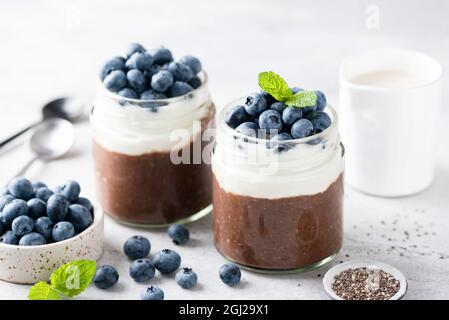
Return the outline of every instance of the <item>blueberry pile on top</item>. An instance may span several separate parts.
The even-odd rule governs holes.
[[[69,180],[64,184],[51,189],[41,182],[31,183],[27,178],[14,178],[5,189],[0,190],[0,242],[11,245],[32,246],[41,245],[66,240],[82,232],[93,223],[93,206],[87,198],[79,197],[81,189],[79,183],[73,180]]]
[[[281,141],[282,140],[300,139],[314,135],[321,132],[330,126],[331,122],[331,118],[324,110],[327,104],[326,97],[321,91],[309,91],[296,87],[289,87],[285,81],[278,75],[273,72],[264,72],[259,75],[259,84],[262,89],[261,92],[254,93],[247,97],[244,104],[234,106],[227,111],[224,121],[227,125],[242,134],[250,137]]]
[[[201,86],[201,80],[197,74],[203,69],[200,60],[194,56],[186,55],[175,61],[171,51],[164,47],[156,48],[148,51],[141,45],[137,43],[131,43],[127,49],[125,57],[119,56],[113,58],[105,62],[100,72],[100,78],[105,88],[126,98],[146,100],[157,100],[180,96],[184,95]]]

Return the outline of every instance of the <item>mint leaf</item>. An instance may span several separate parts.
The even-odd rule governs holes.
[[[288,99],[292,97],[293,95],[286,81],[280,76],[272,71],[265,72],[259,73],[258,80],[259,87],[279,101],[283,101]]]
[[[51,279],[51,284],[52,288],[56,290],[62,294],[68,297],[72,297],[78,295],[82,292],[88,287],[92,280],[96,272],[96,262],[91,260],[76,260],[69,263],[63,265],[53,272]]]
[[[37,283],[32,287],[31,287],[29,291],[28,298],[30,300],[60,300],[61,298],[58,292],[51,287],[48,283],[42,281]]]
[[[303,108],[309,106],[314,106],[316,103],[317,97],[314,91],[300,91],[285,101],[285,104],[289,106]]]

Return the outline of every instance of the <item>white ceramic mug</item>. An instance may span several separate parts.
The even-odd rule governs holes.
[[[390,197],[410,195],[422,191],[431,184],[434,174],[437,128],[441,104],[441,88],[442,66],[438,61],[425,54],[415,51],[396,49],[385,49],[358,54],[347,58],[340,65],[340,97],[339,106],[342,140],[346,148],[346,175],[349,185],[363,192],[374,195]]]

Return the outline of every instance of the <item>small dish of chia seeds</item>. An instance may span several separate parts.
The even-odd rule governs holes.
[[[407,290],[407,281],[404,275],[397,269],[387,264],[379,262],[367,260],[355,260],[333,266],[325,275],[323,279],[323,284],[326,292],[333,300],[399,300],[404,296]]]

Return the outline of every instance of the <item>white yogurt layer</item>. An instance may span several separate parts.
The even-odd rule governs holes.
[[[169,152],[174,149],[178,150],[200,136],[201,130],[201,120],[209,114],[210,96],[206,83],[187,96],[164,100],[170,104],[157,108],[153,111],[135,104],[128,104],[123,106],[119,103],[124,100],[109,92],[100,84],[98,89],[93,111],[90,119],[93,127],[94,141],[109,151],[135,156],[153,152]],[[138,100],[130,100],[138,103]]]

